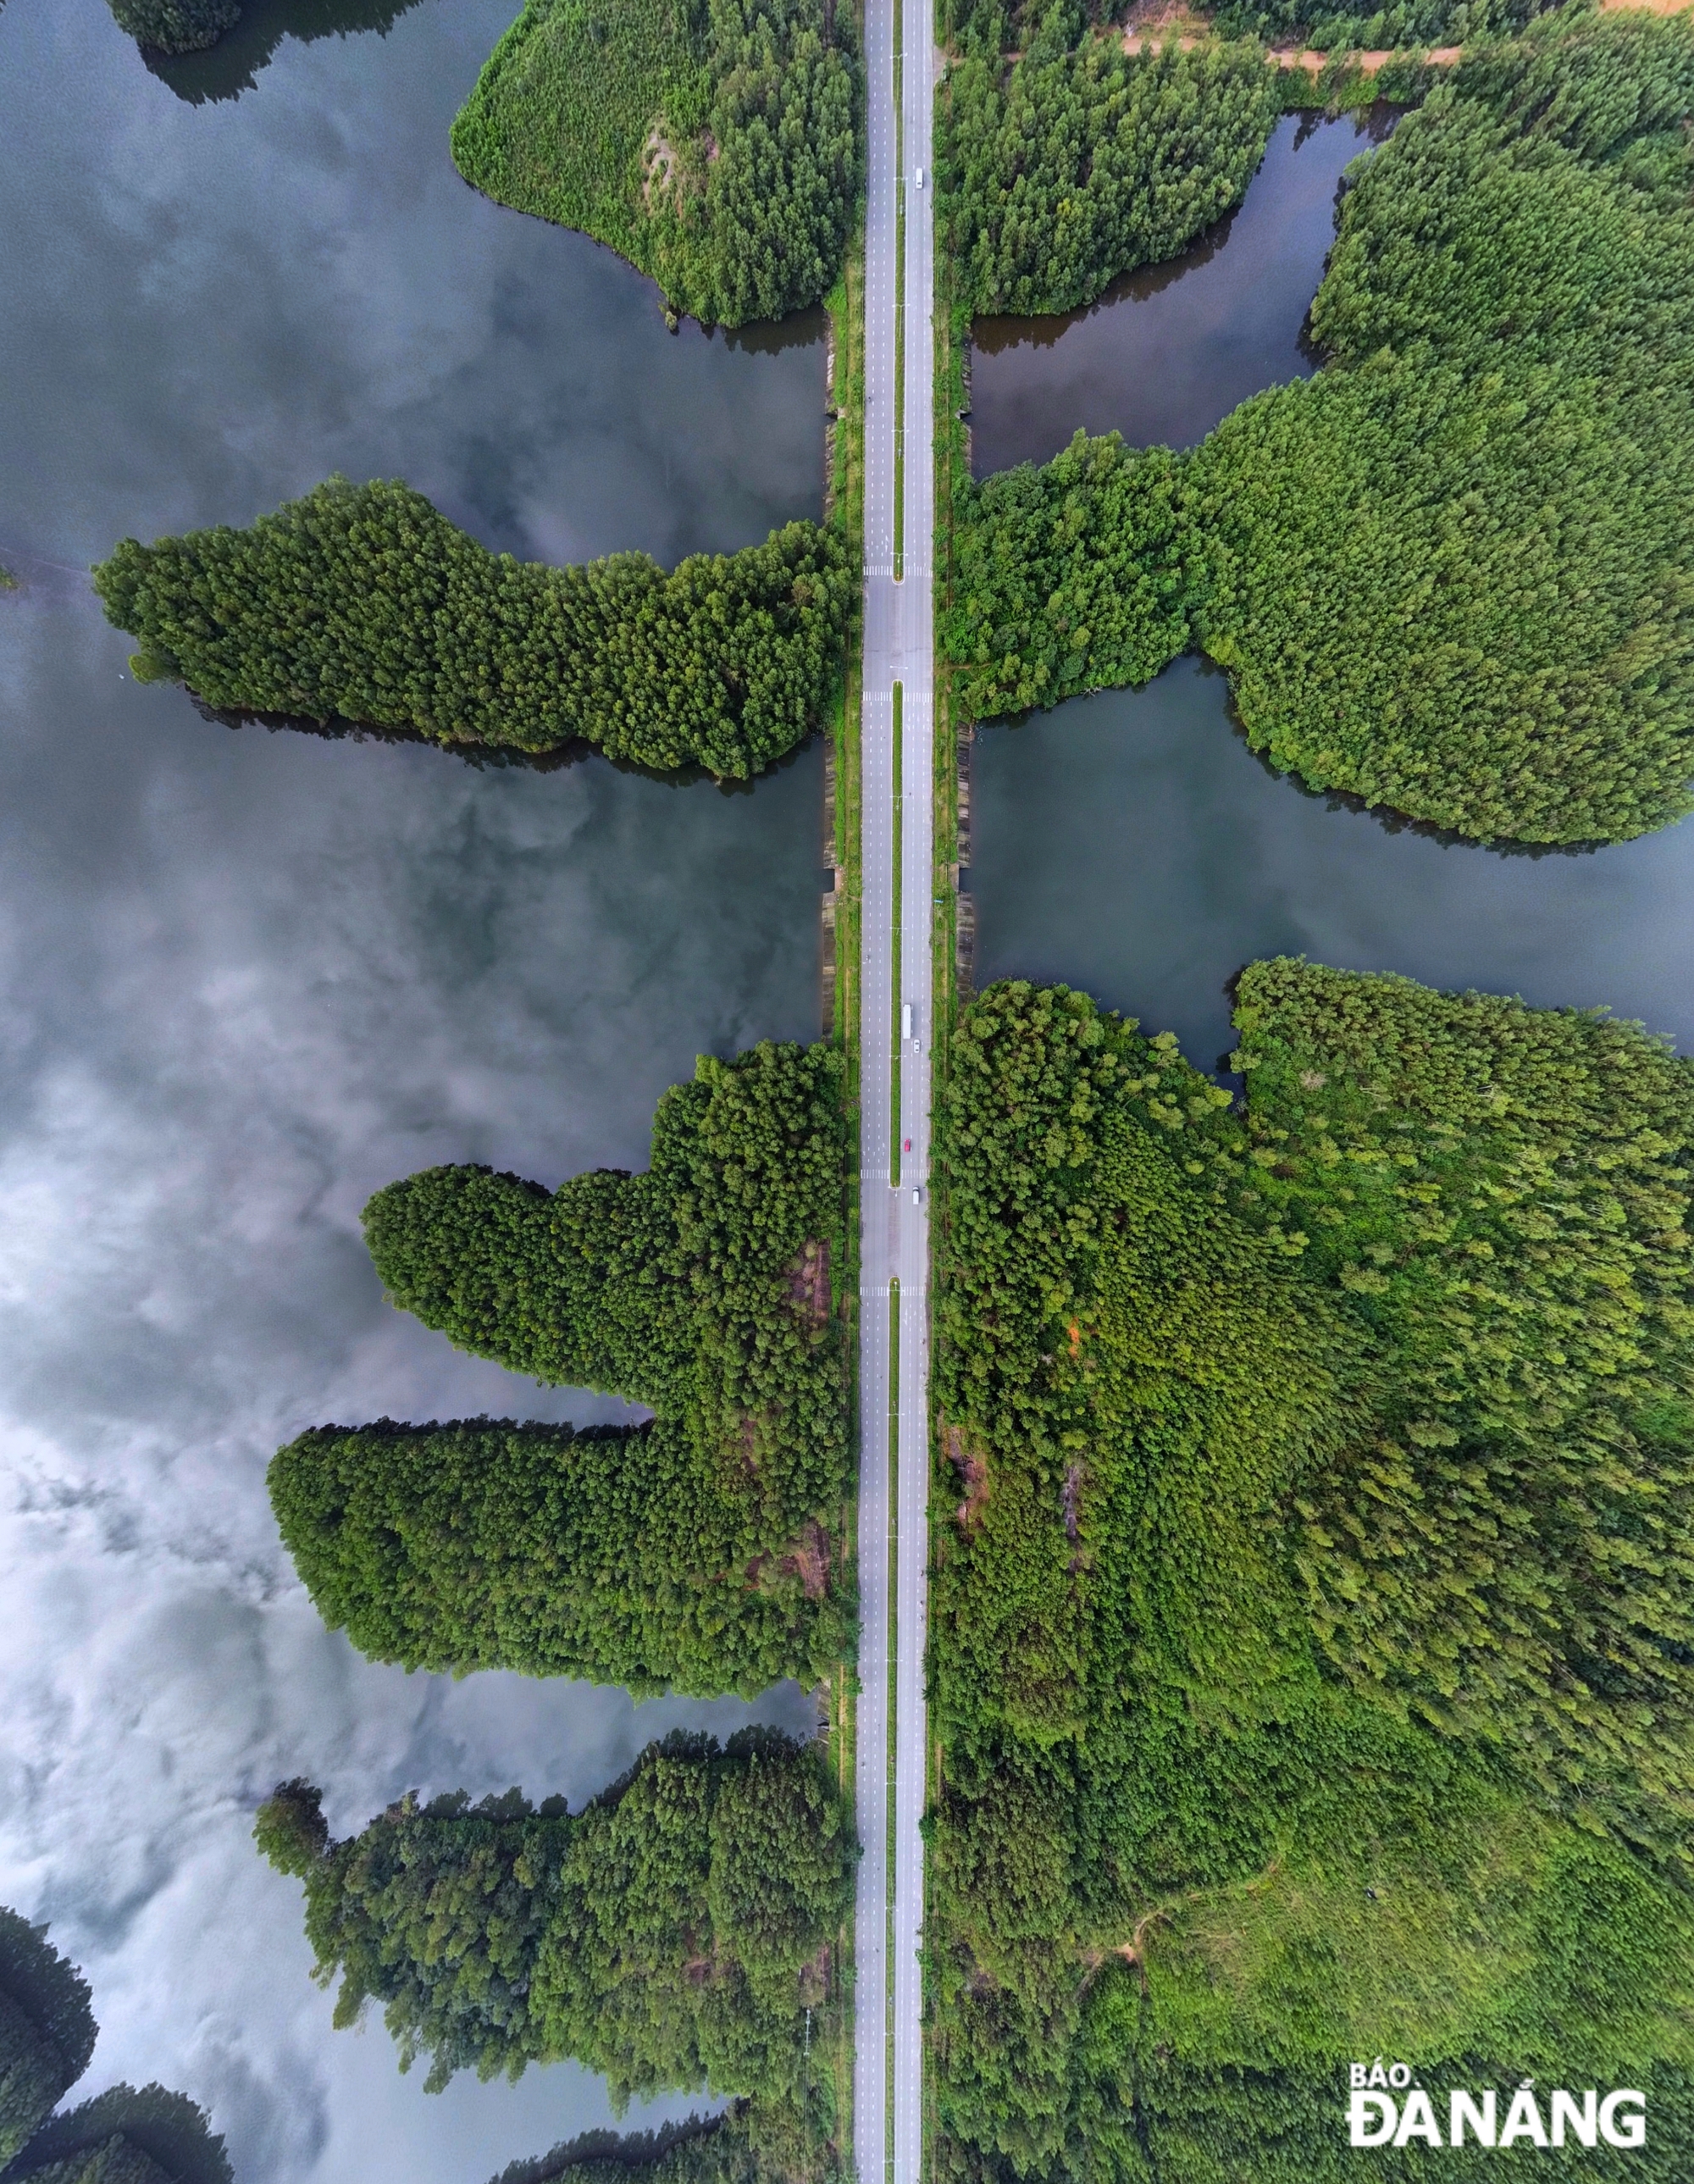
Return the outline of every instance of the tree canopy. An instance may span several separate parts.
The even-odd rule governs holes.
[[[9,1908],[0,1907],[0,2166],[15,2156],[89,2064],[97,2034],[87,1982],[47,1942],[46,1927],[35,1927]]]
[[[1329,359],[1315,378],[1256,396],[1186,458],[1080,440],[1053,465],[956,488],[956,581],[945,632],[969,704],[989,715],[1147,675],[1193,642],[1226,667],[1250,742],[1302,778],[1483,839],[1617,840],[1663,825],[1686,812],[1694,760],[1694,592],[1690,591],[1694,441],[1694,171],[1681,120],[1694,107],[1694,27],[1680,18],[1552,20],[1504,47],[1483,47],[1354,170],[1312,325]]]
[[[946,1783],[933,1835],[939,2092],[947,2176],[1140,2176],[1141,2159],[1195,2176],[1329,2176],[1338,2067],[1380,2048],[1385,2021],[1420,2081],[1507,2082],[1507,2071],[1648,2072],[1668,2127],[1650,2173],[1669,2182],[1690,2132],[1694,1720],[1687,1499],[1694,1476],[1694,1290],[1685,1248],[1694,1138],[1694,1069],[1634,1025],[1281,961],[1249,967],[1236,996],[1243,1105],[1155,1039],[1064,989],[991,988],[962,1015],[938,1124],[947,1179],[935,1381],[952,1515],[937,1527],[933,1675]]]
[[[515,2079],[530,2063],[573,2058],[606,2075],[616,2103],[672,2086],[755,2094],[772,2131],[822,2096],[808,2074],[806,2012],[822,2013],[832,1993],[831,1953],[850,1899],[855,1858],[850,1815],[817,1752],[770,1730],[747,1729],[721,1748],[710,1737],[679,1732],[647,1747],[624,1776],[574,1816],[557,1797],[533,1807],[515,1791],[472,1807],[462,1793],[424,1805],[407,1797],[351,1839],[331,1841],[311,1785],[285,1783],[259,1813],[254,1835],[266,1856],[306,1886],[306,1928],[323,1984],[340,1979],[335,2022],[350,2025],[370,2002],[379,2003],[404,2068],[426,2054],[430,2090],[440,2090],[460,2067]]]
[[[846,1582],[831,1548],[849,1474],[844,1357],[830,1293],[842,1217],[844,1133],[839,1059],[829,1049],[766,1045],[728,1063],[702,1056],[694,1082],[671,1089],[655,1115],[651,1167],[638,1176],[601,1170],[568,1179],[556,1192],[477,1167],[433,1168],[379,1191],[365,1212],[366,1236],[390,1298],[467,1349],[554,1384],[588,1386],[649,1405],[659,1415],[647,1426],[585,1431],[493,1421],[320,1429],[300,1436],[274,1459],[270,1485],[281,1532],[320,1613],[371,1657],[456,1673],[496,1666],[622,1682],[638,1691],[756,1691],[786,1674],[815,1681],[830,1672],[847,1638]]]
[[[1347,47],[1379,51],[1507,36],[1561,4],[1561,0],[1392,0],[1385,7],[1377,0],[1226,0],[1214,20],[1229,35],[1257,35],[1273,42],[1297,40],[1301,45],[1324,52]]]
[[[120,27],[142,46],[171,55],[202,49],[213,44],[241,18],[240,0],[109,0],[112,13]]]
[[[499,201],[597,236],[657,280],[674,308],[725,326],[779,316],[822,298],[837,277],[861,185],[860,91],[851,10],[818,0],[531,0],[493,53],[452,131],[453,157],[466,179]]]
[[[241,531],[221,526],[143,545],[125,538],[93,575],[109,621],[141,640],[131,666],[138,680],[181,680],[207,704],[410,731],[438,742],[543,752],[582,738],[613,756],[666,770],[699,764],[722,777],[750,777],[795,746],[818,724],[840,671],[840,647],[852,604],[851,554],[836,533],[803,521],[775,531],[765,545],[727,556],[691,555],[668,575],[648,555],[631,552],[559,569],[488,552],[403,483],[333,479]]]
[[[588,2131],[553,2148],[548,2153],[512,2163],[488,2184],[555,2184],[567,2177],[571,2184],[788,2184],[794,2172],[793,2148],[772,2133],[753,2103],[741,2102],[717,2117],[691,2116],[686,2122],[644,2132]],[[802,2137],[804,2174],[821,2181],[839,2171],[839,2148],[830,2142],[807,2141]]]
[[[0,1906],[0,2172],[8,2184],[28,2177],[42,2184],[230,2184],[231,2172],[221,2138],[212,2136],[205,2114],[186,2097],[154,2084],[141,2089],[120,2083],[63,2114],[53,2112],[91,2062],[98,2035],[88,1982],[47,1941],[46,1926],[34,1926],[14,1910]]]
[[[1280,103],[1276,78],[1257,44],[1208,41],[1190,51],[1173,41],[1159,50],[1127,54],[1115,36],[1077,41],[1084,14],[1075,0],[1055,0],[1030,32],[1028,47],[1006,72],[997,51],[974,51],[951,69],[937,115],[936,176],[940,210],[961,299],[974,312],[1061,312],[1093,301],[1121,272],[1174,255],[1239,200],[1262,156]]]

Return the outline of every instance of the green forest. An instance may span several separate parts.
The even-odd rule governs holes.
[[[546,2153],[512,2163],[488,2184],[557,2184],[567,2176],[572,2184],[789,2184],[793,2175],[780,2135],[764,2130],[755,2103],[738,2101],[720,2117],[690,2117],[686,2122],[644,2132],[590,2131],[559,2144]],[[823,2181],[839,2171],[839,2125],[831,2143],[802,2147],[800,2176]]]
[[[588,232],[620,252],[658,281],[673,310],[727,326],[778,316],[821,299],[837,278],[861,185],[858,73],[852,9],[808,0],[530,0],[490,58],[452,131],[453,158],[467,181],[502,203]]]
[[[557,569],[488,552],[403,483],[332,479],[242,531],[222,526],[142,545],[126,538],[93,574],[108,621],[141,640],[131,666],[138,681],[181,681],[207,705],[411,732],[441,744],[543,752],[584,739],[613,757],[666,771],[698,764],[721,778],[749,778],[796,746],[818,725],[841,675],[841,647],[853,601],[852,554],[834,532],[798,521],[737,554],[688,556],[669,575],[645,554],[621,553],[584,565]]]
[[[46,1929],[33,1927],[13,1909],[0,1906],[0,2167],[13,2161],[90,2064],[97,2036],[88,1984],[46,1939]]]
[[[1346,47],[1381,50],[1442,45],[1512,34],[1560,4],[1560,0],[1394,0],[1385,8],[1370,0],[1227,0],[1212,20],[1229,36],[1255,35],[1276,43],[1296,42],[1324,52]]]
[[[1485,840],[1583,842],[1625,839],[1687,812],[1694,766],[1694,155],[1683,123],[1694,106],[1694,26],[1686,19],[1552,18],[1512,42],[1478,47],[1354,170],[1311,325],[1329,359],[1315,377],[1254,397],[1187,456],[1079,438],[1056,463],[956,487],[954,589],[943,632],[967,709],[987,717],[1148,675],[1190,646],[1224,665],[1251,744],[1305,781]]]
[[[1335,49],[1403,49],[1513,33],[1561,0],[1395,0],[1385,8],[1367,0],[1226,0],[1223,7],[1204,12],[1214,28],[1229,39],[1251,36],[1276,45],[1295,42],[1327,53]],[[1026,52],[1050,16],[1055,0],[942,0],[939,12],[953,42],[968,53]],[[1128,12],[1123,0],[1059,0],[1081,20],[1101,27],[1123,18]]]
[[[766,1044],[730,1062],[702,1056],[694,1082],[671,1088],[655,1114],[650,1168],[638,1175],[600,1170],[568,1178],[556,1191],[480,1167],[438,1167],[386,1188],[365,1208],[366,1240],[389,1298],[464,1348],[543,1381],[621,1395],[656,1412],[649,1425],[583,1430],[491,1420],[315,1429],[279,1451],[270,1472],[272,1501],[285,1542],[320,1613],[371,1658],[459,1674],[493,1667],[625,1684],[638,1693],[754,1694],[787,1675],[813,1685],[833,1673],[850,1639],[851,1574],[840,1568],[838,1540],[850,1474],[845,1356],[831,1286],[840,1250],[846,1130],[839,1058],[832,1050]]]
[[[91,2064],[98,2033],[87,1981],[47,1942],[46,1927],[33,1926],[15,1911],[0,1906],[0,2178],[12,2184],[29,2176],[40,2184],[230,2184],[231,2172],[221,2138],[212,2137],[204,2114],[185,2097],[154,2085],[139,2090],[121,2083],[60,2114],[53,2112]]]
[[[429,2089],[440,2090],[460,2068],[516,2079],[530,2064],[573,2058],[606,2076],[615,2103],[675,2087],[755,2096],[713,2162],[673,2159],[660,2174],[736,2179],[735,2139],[792,2175],[827,2155],[836,2121],[826,2053],[843,1995],[835,1944],[850,1903],[856,1854],[849,1813],[818,1752],[767,1729],[747,1729],[721,1747],[710,1737],[678,1732],[645,1748],[626,1774],[573,1816],[558,1797],[533,1807],[515,1791],[472,1806],[461,1793],[421,1805],[405,1798],[352,1838],[331,1840],[315,1788],[300,1780],[282,1785],[259,1814],[254,1836],[270,1863],[304,1883],[306,1930],[321,1983],[339,1982],[335,2022],[350,2026],[370,2003],[380,2007],[404,2068],[426,2056]]]
[[[1027,48],[1007,72],[997,50],[974,51],[952,67],[937,112],[936,184],[959,293],[972,312],[1060,312],[1089,303],[1121,272],[1174,255],[1237,203],[1261,159],[1280,104],[1276,75],[1257,43],[1209,42],[1190,52],[1172,42],[1160,51],[1127,55],[1117,38],[1078,39],[1084,19],[1077,0],[1057,0],[1032,28]]]
[[[120,29],[147,47],[171,56],[210,47],[242,17],[241,0],[109,0],[112,13]]]
[[[1694,1068],[1634,1024],[1281,960],[1250,966],[1236,992],[1238,1102],[1178,1052],[1065,988],[992,987],[962,1011],[937,1122],[948,1177],[934,1365],[939,1418],[931,1671],[945,1786],[931,1826],[939,2174],[953,2177],[1321,2181],[1360,2171],[1346,2142],[1346,2066],[1390,2048],[1425,2084],[1641,2086],[1654,2120],[1645,2155],[1538,2154],[1548,2173],[1683,2178],[1694,2155],[1694,1284],[1688,1265]],[[1366,2164],[1385,2179],[1440,2174],[1417,2145]]]

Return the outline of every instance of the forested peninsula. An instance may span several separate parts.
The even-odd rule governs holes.
[[[850,1641],[851,1584],[839,1548],[850,1474],[846,1361],[831,1273],[840,1262],[846,1134],[839,1059],[831,1049],[764,1045],[729,1063],[702,1056],[694,1082],[671,1088],[659,1105],[647,1172],[592,1171],[554,1190],[480,1167],[438,1167],[379,1191],[365,1211],[365,1236],[389,1297],[461,1347],[551,1384],[592,1387],[652,1407],[649,1424],[584,1430],[491,1420],[315,1429],[278,1451],[270,1490],[283,1538],[320,1613],[370,1657],[456,1674],[493,1667],[625,1684],[635,1693],[755,1694],[787,1675],[813,1685],[833,1673]]]
[[[726,326],[779,316],[822,298],[837,279],[862,182],[860,80],[852,8],[817,0],[530,0],[490,58],[452,131],[453,158],[466,180],[500,202],[596,236],[658,281],[672,309]]]
[[[738,2101],[719,2116],[692,2116],[683,2123],[644,2132],[590,2131],[554,2146],[549,2153],[512,2162],[488,2184],[788,2184],[781,2149],[769,2146],[753,2101]],[[834,2142],[802,2150],[800,2176],[822,2181],[839,2171],[841,2118]]]
[[[1685,2178],[1694,2159],[1694,1281],[1688,1262],[1694,1068],[1633,1024],[1280,960],[1250,966],[1236,995],[1240,1106],[1177,1051],[1065,988],[992,987],[964,1010],[947,1057],[937,1122],[948,1174],[934,1365],[940,1429],[931,1669],[942,1758],[929,1923],[943,2176],[1345,2179],[1345,2067],[1390,2047],[1424,2084],[1620,2083],[1647,2089],[1653,2123],[1644,2153],[1536,2153],[1547,2172]],[[1372,2155],[1374,2176],[1424,2176],[1418,2148]]]
[[[208,705],[411,733],[446,746],[543,753],[582,740],[612,757],[666,771],[698,765],[721,778],[749,778],[792,749],[818,726],[840,679],[843,641],[854,601],[854,553],[838,532],[804,521],[776,530],[766,544],[727,555],[692,555],[668,574],[646,554],[627,553],[560,569],[488,552],[402,482],[332,480],[241,531],[224,525],[143,545],[125,538],[93,575],[109,621],[141,641],[131,666],[138,681],[180,681]]]
[[[1088,14],[1078,0],[1056,0],[1027,25],[1027,48],[1007,65],[1000,42],[1013,28],[999,10],[980,10],[964,25],[965,57],[951,66],[937,112],[936,172],[939,213],[961,298],[972,312],[1062,312],[1092,301],[1122,272],[1175,255],[1238,202],[1261,160],[1281,102],[1278,79],[1257,42],[1209,41],[1189,51],[1173,39],[1161,50],[1129,55],[1116,36],[1087,36]]]
[[[305,1884],[307,1933],[324,1983],[340,1978],[335,2021],[350,2025],[370,2002],[380,2006],[404,2067],[426,2055],[432,2089],[463,2068],[516,2078],[529,2064],[572,2058],[605,2075],[615,2103],[677,2086],[754,2096],[719,2141],[675,2154],[655,2172],[668,2181],[794,2176],[832,2167],[837,2092],[829,2063],[844,1995],[835,1947],[850,1903],[855,1852],[850,1812],[818,1752],[768,1730],[746,1729],[721,1749],[710,1738],[679,1732],[645,1749],[626,1774],[574,1816],[557,1797],[534,1808],[515,1791],[472,1808],[461,1794],[424,1805],[404,1799],[351,1839],[332,1841],[314,1786],[284,1783],[259,1813],[254,1834],[270,1862]]]
[[[988,719],[1149,675],[1196,646],[1225,666],[1251,744],[1303,779],[1477,838],[1552,843],[1618,841],[1686,813],[1694,763],[1694,154],[1685,124],[1694,106],[1694,27],[1686,20],[1563,11],[1510,42],[1479,46],[1353,170],[1311,326],[1327,360],[1315,377],[1256,396],[1185,456],[1079,437],[1055,463],[956,486],[952,588],[942,632],[966,711]],[[956,108],[950,219],[970,217],[972,160],[992,163],[994,143],[960,144],[978,109]],[[1039,265],[1047,254],[1018,241],[975,246],[984,265]],[[1145,211],[1148,254],[1180,229]],[[1218,174],[1240,142],[1219,105]]]

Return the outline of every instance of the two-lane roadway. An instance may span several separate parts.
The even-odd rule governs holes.
[[[862,2183],[919,2184],[922,2133],[922,1936],[927,1736],[924,1677],[928,1560],[929,1050],[933,1026],[933,439],[932,0],[867,0],[869,139],[866,313],[865,618],[862,714],[861,1481],[859,1507],[861,1689],[858,1708],[856,1808],[863,1854],[857,1891],[855,2160]],[[896,415],[904,421],[902,575],[895,578]]]

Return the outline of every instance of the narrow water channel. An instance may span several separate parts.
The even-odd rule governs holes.
[[[1023,461],[1050,460],[1079,426],[1095,435],[1116,429],[1131,445],[1193,445],[1240,402],[1261,389],[1310,374],[1317,361],[1301,333],[1333,238],[1336,191],[1346,164],[1388,133],[1392,110],[1379,109],[1337,118],[1286,115],[1275,126],[1263,162],[1238,209],[1179,259],[1126,276],[1092,307],[1058,317],[984,317],[973,326],[972,463],[978,477]]]
[[[1435,835],[1309,793],[1257,758],[1229,718],[1225,677],[1188,658],[1140,691],[1105,693],[1073,701],[1017,727],[978,730],[974,752],[971,885],[977,901],[976,978],[1063,981],[1140,1020],[1146,1030],[1172,1029],[1198,1067],[1219,1067],[1233,1044],[1227,987],[1246,962],[1273,954],[1301,954],[1340,968],[1400,972],[1435,987],[1515,993],[1534,1005],[1609,1008],[1694,1050],[1694,820],[1637,841],[1588,853],[1505,854]]]
[[[757,343],[666,333],[655,290],[605,251],[482,201],[451,170],[446,129],[515,0],[421,0],[404,8],[260,0],[227,51],[150,70],[98,0],[0,11],[0,561],[23,582],[0,597],[0,1007],[4,1021],[0,1382],[1,1891],[88,1972],[102,2037],[82,2097],[119,2078],[178,2086],[210,2109],[244,2184],[476,2184],[508,2161],[610,2119],[603,2085],[574,2067],[427,2098],[381,2031],[332,2034],[330,1999],[311,1986],[298,1886],[264,1867],[248,1840],[254,1804],[284,1775],[321,1781],[337,1831],[357,1826],[405,1789],[593,1792],[673,1723],[733,1725],[744,1706],[632,1705],[621,1691],[482,1674],[460,1684],[371,1667],[322,1629],[275,1538],[263,1474],[277,1443],[311,1423],[471,1414],[605,1418],[620,1406],[525,1382],[456,1352],[384,1305],[356,1225],[371,1189],[435,1160],[482,1160],[549,1181],[591,1163],[644,1165],[654,1100],[704,1050],[816,1034],[821,754],[815,749],[741,794],[653,783],[594,760],[553,772],[472,767],[437,752],[209,724],[178,690],[136,688],[81,573],[120,536],[248,520],[331,473],[405,476],[489,545],[544,558],[734,548],[820,506],[824,346],[817,315]],[[808,1711],[789,1690],[757,1710],[794,1724]]]

